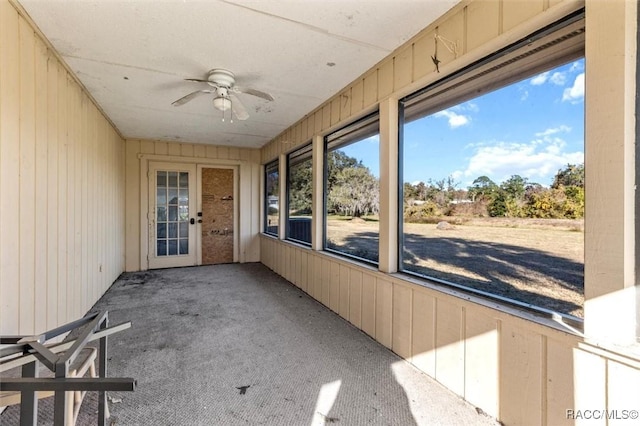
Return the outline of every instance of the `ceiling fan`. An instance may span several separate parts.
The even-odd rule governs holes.
[[[223,122],[225,112],[229,109],[238,120],[245,120],[250,116],[236,95],[241,93],[255,96],[272,102],[274,99],[270,94],[251,88],[242,88],[235,85],[235,76],[232,72],[225,69],[213,69],[208,72],[206,79],[197,79],[193,78],[185,79],[187,81],[206,83],[213,88],[198,90],[190,93],[172,103],[173,106],[180,106],[190,101],[195,98],[205,94],[214,94],[213,104],[215,108],[223,112]]]

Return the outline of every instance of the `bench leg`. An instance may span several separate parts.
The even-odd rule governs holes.
[[[33,391],[22,391],[21,394],[20,420],[22,425],[31,425],[35,426],[37,423],[37,415],[38,407],[37,392]],[[38,376],[38,361],[35,361],[22,366],[22,377],[25,378],[30,377],[34,378]]]

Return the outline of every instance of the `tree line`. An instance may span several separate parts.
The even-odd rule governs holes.
[[[447,216],[501,217],[524,218],[561,218],[576,219],[584,217],[584,164],[569,164],[557,172],[549,188],[519,175],[514,175],[498,184],[486,176],[479,176],[465,189],[459,188],[459,184],[450,176],[445,179],[420,182],[416,184],[404,183],[403,190],[404,213],[405,221],[428,221],[429,218]],[[355,217],[379,214],[379,181],[361,161],[338,150],[327,153],[327,209],[329,213]],[[311,159],[307,160],[289,167],[289,210],[291,215],[311,214],[312,176]]]
[[[452,177],[438,181],[421,182],[414,185],[407,182],[404,186],[405,220],[419,221],[434,216],[465,216],[488,217],[576,219],[584,217],[585,194],[584,189],[584,164],[569,164],[557,172],[550,187],[545,187],[519,175],[513,175],[499,185],[486,176],[480,176],[473,181],[472,185],[464,189],[459,189]]]
[[[378,214],[379,209],[379,181],[363,163],[339,150],[334,150],[327,153],[327,209],[329,213],[355,217]],[[311,214],[312,186],[312,170],[311,159],[289,166],[289,174],[288,178],[289,184],[288,200],[290,215],[302,215]]]

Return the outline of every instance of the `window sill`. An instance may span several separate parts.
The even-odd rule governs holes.
[[[504,298],[494,295],[488,293],[484,294],[482,292],[462,286],[445,284],[401,272],[389,274],[398,279],[426,288],[461,299],[492,309],[533,322],[567,333],[580,337],[584,337],[583,330],[584,325],[582,318],[572,316],[551,311],[521,302]]]
[[[640,342],[625,346],[609,343],[595,342],[590,339],[585,339],[585,341],[580,343],[578,347],[583,350],[590,353],[625,364],[633,368],[640,370]]]

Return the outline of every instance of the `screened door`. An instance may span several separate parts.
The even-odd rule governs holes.
[[[149,268],[159,268],[195,265],[197,261],[196,250],[196,209],[195,205],[196,197],[196,171],[194,165],[178,165],[156,164],[150,168],[149,209]]]

